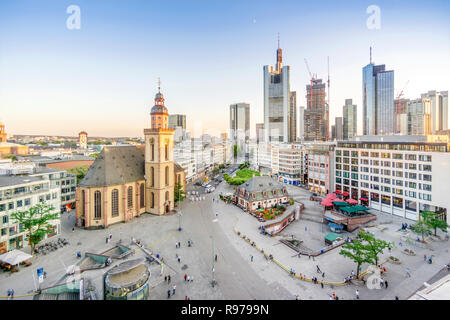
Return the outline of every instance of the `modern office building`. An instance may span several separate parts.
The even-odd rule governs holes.
[[[315,143],[313,144],[306,145],[307,169],[307,185],[309,190],[322,195],[326,195],[334,190],[334,150],[335,144],[329,143]]]
[[[10,215],[14,212],[28,210],[33,206],[40,203],[45,203],[54,208],[54,213],[59,213],[61,202],[60,187],[48,179],[40,176],[16,175],[4,175],[0,177],[0,255],[10,250],[28,247],[28,241],[26,241],[26,231],[23,226],[13,220]],[[47,238],[61,233],[60,218],[56,220],[50,221],[53,229],[51,233],[45,236]]]
[[[408,102],[411,100],[407,99],[403,99],[401,98],[399,99],[395,99],[394,102],[394,114],[395,112],[394,120],[395,134],[407,134],[407,132],[405,133],[402,129],[404,125],[403,121],[404,121],[406,115],[406,120],[407,118],[407,110]]]
[[[264,142],[264,123],[256,123],[256,137],[257,143],[259,143]]]
[[[345,100],[345,104],[343,107],[343,140],[347,140],[351,139],[355,136],[357,135],[357,105],[352,103],[352,99],[347,99]]]
[[[296,122],[290,118],[296,112],[291,110],[296,107],[291,103],[295,101],[290,91],[290,66],[282,66],[282,50],[278,45],[277,54],[277,62],[275,67],[266,65],[263,69],[264,81],[264,114],[265,142],[290,142],[291,136],[291,125]]]
[[[305,183],[306,179],[306,151],[304,145],[295,143],[297,144],[276,144],[272,145],[272,173],[276,174],[280,182],[293,185],[297,185]]]
[[[173,114],[169,115],[169,129],[177,129],[175,128],[180,127],[184,130],[186,130],[186,115],[180,114]]]
[[[408,135],[432,135],[431,120],[432,115],[431,112],[431,100],[426,98],[421,98],[409,101],[407,107],[408,131]]]
[[[340,141],[343,140],[343,117],[335,117],[335,120],[336,140]]]
[[[363,135],[390,135],[395,133],[394,108],[394,70],[386,71],[385,69],[385,65],[376,65],[371,62],[363,68],[363,86],[362,90],[363,102]]]
[[[421,98],[425,98],[430,100],[431,106],[431,130],[432,134],[436,134],[440,131],[449,129],[448,124],[448,91],[429,91],[421,95]]]
[[[304,106],[300,106],[299,109],[299,120],[298,125],[299,131],[298,136],[299,134],[299,140],[302,141],[304,140],[304,116],[305,108]]]
[[[243,153],[247,153],[247,145],[250,137],[250,105],[246,103],[238,103],[230,105],[230,135],[234,145],[238,145],[240,149]]]
[[[329,109],[326,100],[326,84],[322,83],[322,79],[312,79],[310,84],[306,86],[307,96],[306,94],[307,104],[307,108],[304,112],[304,136],[306,141],[325,141],[329,140]]]
[[[335,162],[336,190],[348,192],[351,198],[362,201],[371,208],[390,214],[417,221],[421,211],[432,211],[440,214],[441,218],[449,222],[450,199],[446,188],[442,188],[450,179],[450,156],[448,140],[442,141],[443,136],[363,136],[352,141],[338,142],[335,151]]]
[[[294,143],[297,139],[297,113],[296,109],[297,103],[297,98],[296,91],[291,91],[290,94],[290,103],[289,108],[290,106],[289,115],[289,142]]]

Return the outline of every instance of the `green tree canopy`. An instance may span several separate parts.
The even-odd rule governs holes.
[[[434,230],[434,234],[436,237],[437,233],[437,229],[439,229],[444,232],[447,232],[447,228],[449,227],[445,220],[439,219],[439,215],[436,213],[428,211],[422,211],[421,213],[424,223]]]
[[[360,231],[357,238],[350,243],[343,244],[341,251],[338,253],[354,261],[357,265],[357,278],[359,275],[360,266],[364,263],[367,263],[377,265],[378,261],[378,255],[383,252],[383,248],[384,249],[391,246],[392,244],[376,238],[369,233],[364,232]]]
[[[183,201],[185,198],[185,190],[184,192],[183,187],[180,183],[176,183],[174,187],[174,199],[175,203]]]
[[[60,218],[60,214],[58,212],[54,212],[55,208],[44,203],[39,203],[25,211],[18,211],[11,214],[10,216],[13,222],[17,224],[21,224],[26,231],[26,240],[28,240],[31,247],[31,251],[33,255],[35,246],[44,239],[45,235],[53,232],[53,226],[50,222],[53,220],[56,220]]]
[[[68,169],[67,172],[70,173],[75,174],[77,178],[77,184],[79,184],[83,178],[84,178],[88,171],[89,167],[85,165],[80,165],[82,166],[76,166],[78,167]]]
[[[8,159],[12,159],[12,161],[17,161],[17,156],[13,154],[8,154],[10,155],[7,155],[3,158]]]
[[[431,228],[425,223],[423,219],[419,217],[419,221],[415,224],[411,226],[411,230],[420,235],[421,235],[422,239],[423,242],[424,240],[424,236],[429,234],[431,232]]]

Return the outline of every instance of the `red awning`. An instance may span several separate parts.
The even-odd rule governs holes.
[[[357,200],[351,199],[347,199],[346,202],[350,204],[356,204],[359,202]]]
[[[369,199],[361,197],[360,200],[365,201],[369,201]]]
[[[344,196],[348,196],[350,194],[347,192],[342,192],[343,197]]]
[[[331,194],[327,194],[325,199],[331,199],[329,200],[333,199],[336,199],[337,197],[337,195],[333,193],[329,193]]]
[[[343,193],[341,192],[343,191],[337,190],[335,191],[334,192],[334,193],[339,194]]]

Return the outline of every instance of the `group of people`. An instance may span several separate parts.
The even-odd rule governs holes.
[[[184,276],[184,281],[187,282],[193,282],[193,276],[190,276],[186,274]]]
[[[170,299],[171,295],[175,295],[176,289],[176,285],[173,285],[172,290],[172,292],[169,288],[168,293],[168,299],[169,297]]]
[[[8,299],[13,299],[14,297],[14,293],[15,293],[13,289],[8,289],[7,293]]]

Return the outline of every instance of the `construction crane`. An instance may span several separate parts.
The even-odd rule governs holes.
[[[306,57],[304,60],[308,71],[310,76],[310,100],[309,109],[312,109],[312,103],[313,87],[313,83],[315,79],[315,76],[311,73]]]

